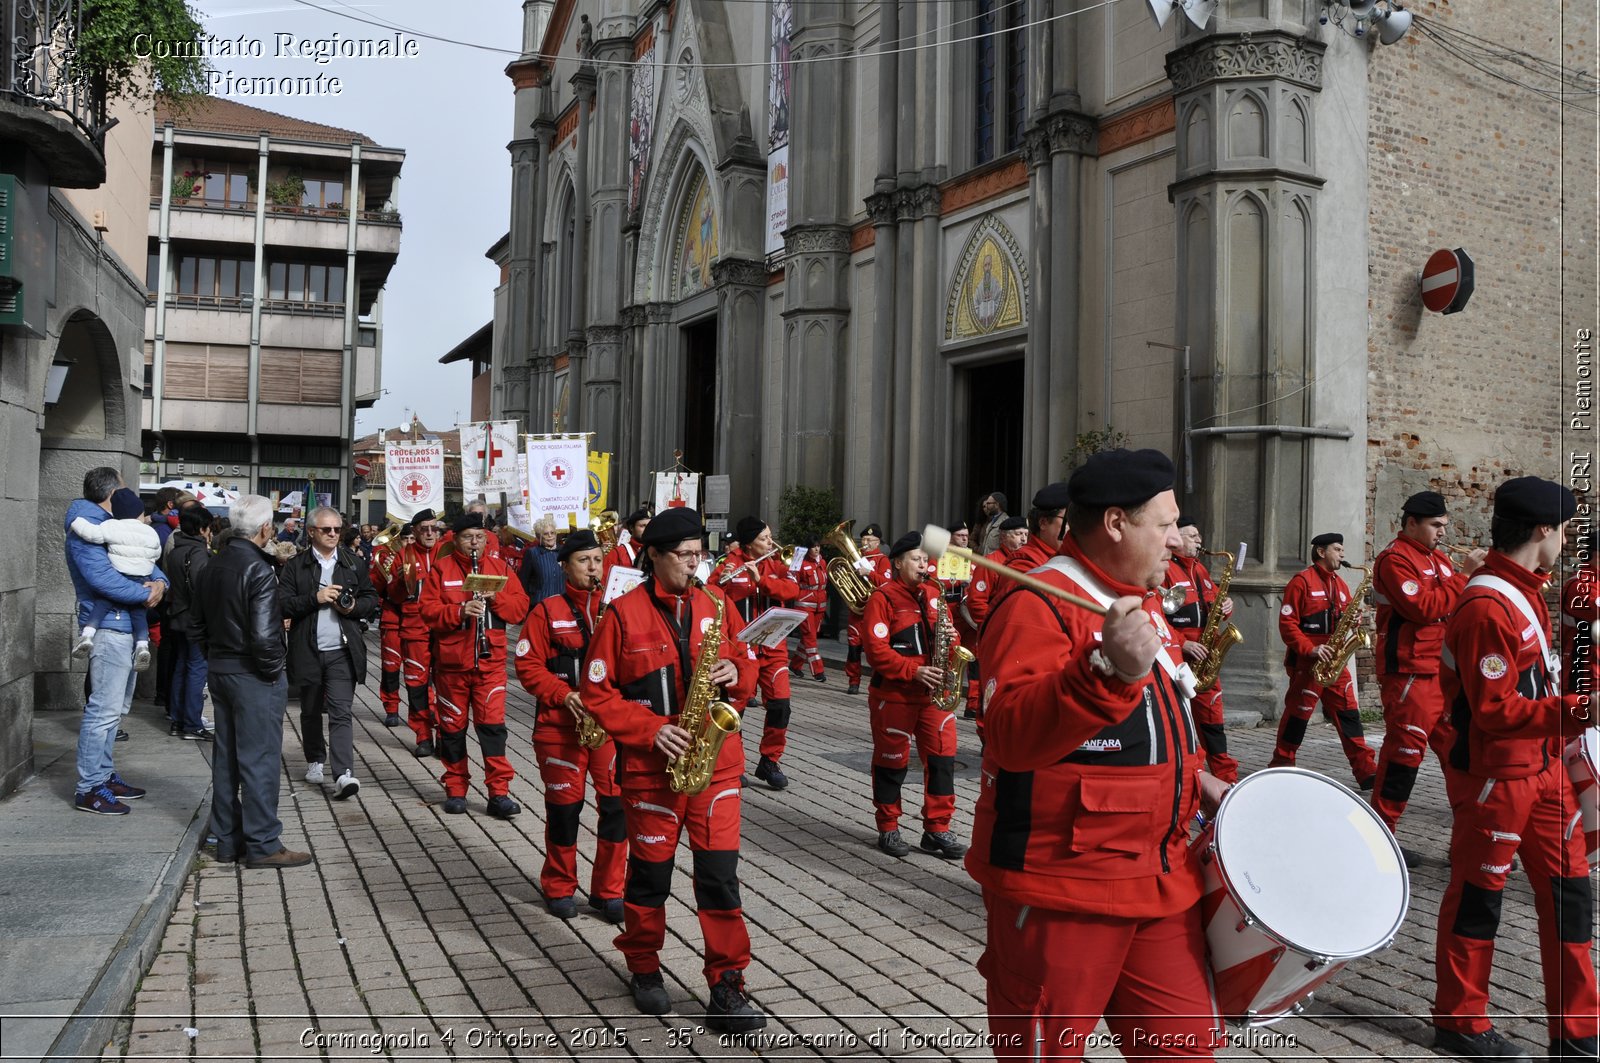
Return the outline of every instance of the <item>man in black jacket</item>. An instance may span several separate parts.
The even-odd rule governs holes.
[[[360,622],[377,614],[380,599],[370,580],[367,562],[355,550],[340,545],[343,529],[342,515],[331,507],[318,507],[308,516],[312,547],[286,562],[279,573],[283,614],[290,620],[288,666],[291,684],[299,691],[303,746],[308,765],[305,780],[317,784],[324,782],[324,762],[332,769],[336,799],[347,799],[359,791],[359,783],[353,772],[353,702],[355,687],[366,682],[366,655]],[[328,743],[323,742],[322,712],[328,715]]]
[[[191,610],[192,636],[205,646],[215,713],[216,748],[213,763],[212,831],[218,837],[217,856],[222,863],[243,860],[247,868],[290,868],[312,863],[312,855],[282,846],[278,802],[283,718],[287,699],[286,656],[276,563],[262,548],[273,538],[272,503],[260,495],[244,495],[230,513],[233,534],[201,573]]]
[[[202,713],[207,674],[205,651],[192,636],[192,609],[198,577],[210,559],[210,513],[199,502],[189,502],[179,510],[179,528],[169,539],[167,558],[162,564],[172,583],[164,625],[173,656],[172,674],[168,686],[169,735],[206,742],[214,738],[213,732],[206,727]]]

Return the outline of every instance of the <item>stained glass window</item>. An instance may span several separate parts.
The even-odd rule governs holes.
[[[995,153],[995,123],[997,115],[996,74],[997,49],[995,0],[977,0],[975,55],[976,59],[975,86],[974,164],[981,164],[991,160]]]

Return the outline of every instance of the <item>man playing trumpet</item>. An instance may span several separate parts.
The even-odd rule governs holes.
[[[577,846],[587,778],[593,783],[598,811],[597,842],[587,903],[612,923],[622,923],[627,833],[622,801],[615,779],[616,747],[608,735],[592,749],[583,743],[579,725],[589,718],[579,689],[590,644],[602,611],[602,553],[594,533],[587,528],[574,531],[556,553],[565,578],[564,593],[544,598],[530,610],[516,649],[515,670],[525,689],[535,698],[538,706],[532,744],[545,788],[546,822],[546,856],[539,882],[549,911],[563,920],[576,917]]]
[[[435,636],[434,674],[437,699],[440,757],[444,764],[445,813],[460,814],[467,810],[466,793],[470,780],[465,733],[469,712],[480,742],[488,792],[487,813],[506,820],[522,810],[507,792],[515,773],[505,753],[506,635],[507,625],[522,622],[530,604],[515,574],[502,560],[486,554],[488,535],[482,513],[467,513],[454,523],[454,550],[435,564],[420,598],[420,614]],[[473,589],[474,577],[500,578],[500,589],[488,593]]]

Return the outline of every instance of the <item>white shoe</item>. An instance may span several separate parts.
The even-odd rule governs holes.
[[[133,671],[138,672],[145,672],[151,664],[151,654],[147,643],[137,643],[135,649],[133,657]]]
[[[340,800],[344,800],[356,794],[360,788],[360,784],[349,771],[340,775],[337,779],[335,797]]]
[[[78,638],[71,651],[71,657],[80,659],[86,656],[93,650],[93,632],[84,631]]]
[[[304,777],[306,782],[320,784],[324,782],[324,767],[322,762],[313,762],[309,765]]]
[[[214,726],[212,721],[208,718],[202,717],[202,729],[211,730]]]

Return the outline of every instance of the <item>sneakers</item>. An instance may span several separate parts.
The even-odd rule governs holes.
[[[181,735],[182,739],[188,741],[215,741],[215,733],[209,729],[203,727],[196,731],[184,731]]]
[[[136,800],[144,797],[147,793],[146,789],[127,784],[117,773],[113,772],[103,785],[120,801]]]
[[[901,859],[910,853],[910,846],[904,842],[898,829],[879,833],[877,848],[886,854]]]
[[[850,683],[847,689],[847,694],[852,695],[857,695],[860,691],[859,683]]]
[[[85,657],[90,653],[93,647],[94,631],[85,629],[80,635],[71,650],[71,657],[78,659]]]
[[[152,658],[148,644],[142,642],[136,644],[133,659],[133,671],[138,672],[143,672],[149,669]]]
[[[546,898],[546,905],[549,913],[563,920],[569,920],[575,918],[577,914],[576,900],[571,896]]]
[[[777,763],[762,755],[754,772],[756,778],[767,783],[772,790],[784,790],[788,784],[788,779]]]
[[[355,795],[360,790],[360,784],[349,771],[338,776],[335,783],[336,789],[334,796],[336,800],[345,800]]]
[[[434,755],[434,742],[425,739],[418,742],[415,748],[415,756],[419,759],[430,757]]]
[[[265,857],[245,859],[244,864],[247,869],[286,869],[304,866],[313,863],[313,858],[310,853],[294,851],[285,848]]]
[[[670,998],[665,988],[662,975],[657,971],[646,973],[633,973],[630,979],[630,987],[636,1007],[642,1014],[657,1015],[664,1014],[670,1010],[671,1005]]]
[[[398,713],[388,713],[385,718],[384,722],[384,726],[391,728],[397,727],[401,725],[401,719]]]
[[[924,851],[936,854],[948,859],[955,859],[965,855],[968,847],[960,841],[953,832],[947,830],[938,832],[924,831],[920,841],[920,848]]]
[[[521,812],[521,806],[507,795],[492,795],[487,802],[487,811],[489,815],[503,820],[512,818]]]
[[[464,796],[458,797],[448,797],[441,805],[443,811],[448,814],[457,815],[466,813],[467,809],[467,802]]]
[[[820,683],[824,683],[827,681],[827,677],[825,673],[818,673],[813,676],[813,681]]]
[[[129,741],[131,735],[125,729],[119,728],[116,733],[114,741],[119,742]]]
[[[318,761],[314,761],[309,764],[304,776],[304,780],[309,783],[320,784],[325,781],[324,766],[322,762]]]
[[[609,923],[619,925],[623,923],[625,918],[623,898],[601,898],[591,893],[588,902],[588,906],[599,914]]]
[[[102,784],[87,793],[77,794],[74,803],[75,810],[102,815],[126,815],[132,810],[129,806],[119,801],[107,785]]]
[[[1475,1034],[1463,1033],[1435,1027],[1434,1050],[1464,1058],[1491,1061],[1511,1061],[1531,1058],[1530,1053],[1505,1037],[1492,1028]]]
[[[709,1004],[707,1008],[705,1024],[711,1030],[727,1033],[746,1033],[766,1027],[766,1016],[752,1006],[746,991],[742,971],[725,971],[717,983],[711,987]]]

